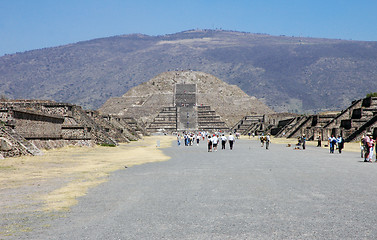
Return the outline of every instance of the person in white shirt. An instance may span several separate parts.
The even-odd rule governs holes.
[[[227,138],[223,133],[221,137],[222,149],[225,149],[225,147],[227,140]]]
[[[217,151],[218,140],[219,140],[217,136],[214,134],[212,138],[213,147],[213,151]]]
[[[228,138],[230,147],[230,151],[231,150],[233,149],[233,145],[235,141],[234,137],[231,132]]]
[[[270,136],[271,135],[267,134],[266,139],[266,148],[268,151],[269,148],[270,140]]]

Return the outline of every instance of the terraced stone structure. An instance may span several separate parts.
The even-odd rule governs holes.
[[[363,135],[367,133],[372,133],[374,139],[377,138],[377,97],[370,97],[353,101],[348,108],[339,112],[333,112],[304,116],[293,118],[276,134],[276,137],[296,138],[304,134],[306,134],[308,140],[316,140],[319,138],[326,141],[330,135],[338,136],[341,135],[345,140],[347,142],[356,141],[360,141]],[[285,135],[282,134],[284,131]]]
[[[296,118],[297,114],[289,113],[272,113],[274,114],[256,115],[250,115],[243,118],[232,127],[232,132],[237,132],[242,135],[246,135],[251,134],[257,135],[270,133],[272,135],[277,135],[281,131],[284,126],[290,122],[292,118]]]
[[[255,98],[248,95],[236,86],[227,84],[214,76],[206,73],[193,71],[172,71],[163,73],[144,83],[131,89],[121,97],[113,98],[109,99],[98,111],[104,114],[113,114],[126,117],[131,116],[145,123],[147,129],[152,132],[161,131],[186,131],[205,130],[209,131],[220,130],[227,130],[247,114],[262,114],[273,113],[273,111],[260,101]]]
[[[0,100],[0,158],[24,155],[37,155],[41,153],[39,149],[43,148],[47,149],[61,147],[69,145],[90,146],[95,144],[118,145],[119,142],[126,142],[139,139],[143,133],[137,123],[133,119],[110,116],[102,116],[96,111],[85,111],[80,106],[64,103],[59,103],[51,101],[25,100]]]

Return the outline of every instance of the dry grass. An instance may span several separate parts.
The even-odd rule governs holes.
[[[79,147],[69,147],[45,151],[43,156],[12,158],[0,160],[0,239],[10,239],[22,233],[49,227],[49,219],[63,217],[66,210],[77,203],[77,198],[86,194],[90,188],[94,187],[108,180],[109,173],[127,167],[150,162],[165,161],[169,159],[160,149],[170,146],[174,138],[170,136],[156,136],[152,137],[146,137],[142,140],[121,145],[117,147],[103,147],[97,146],[93,148]],[[160,148],[156,147],[156,142],[160,140]]]
[[[162,136],[155,136],[153,137],[147,137],[140,141],[123,144],[116,148],[106,147],[83,148],[71,147],[46,151],[43,156],[26,157],[16,158],[10,158],[0,161],[0,196],[2,200],[0,203],[0,209],[16,209],[22,205],[25,210],[28,206],[35,210],[56,211],[67,210],[73,205],[77,203],[77,198],[86,194],[89,188],[94,187],[106,181],[109,173],[127,167],[150,162],[165,161],[169,159],[160,149],[156,147],[156,142],[160,140],[160,148],[169,147],[174,137]],[[33,208],[32,206],[41,206],[37,209]],[[14,202],[12,199],[18,199]]]

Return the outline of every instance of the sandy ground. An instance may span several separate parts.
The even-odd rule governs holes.
[[[171,136],[151,136],[139,141],[126,144],[122,144],[118,147],[101,147],[97,146],[92,148],[81,147],[69,147],[45,151],[43,156],[38,156],[14,158],[8,158],[0,161],[0,239],[13,236],[19,232],[32,231],[31,222],[33,218],[46,217],[46,214],[52,217],[59,213],[69,210],[71,206],[77,203],[77,198],[86,194],[89,189],[107,181],[109,173],[120,169],[150,162],[165,161],[170,159],[159,150],[170,146],[175,138]]]

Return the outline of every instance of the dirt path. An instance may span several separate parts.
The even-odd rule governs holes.
[[[165,161],[169,159],[159,148],[169,147],[174,139],[173,137],[152,136],[139,141],[123,144],[118,147],[101,147],[87,148],[69,147],[46,151],[43,156],[8,158],[0,161],[0,239],[12,238],[20,232],[32,231],[36,228],[48,227],[48,218],[60,217],[64,216],[64,212],[69,210],[71,206],[77,203],[77,198],[86,194],[89,189],[107,181],[109,173],[127,167],[150,162]],[[156,148],[158,142],[160,146]]]

